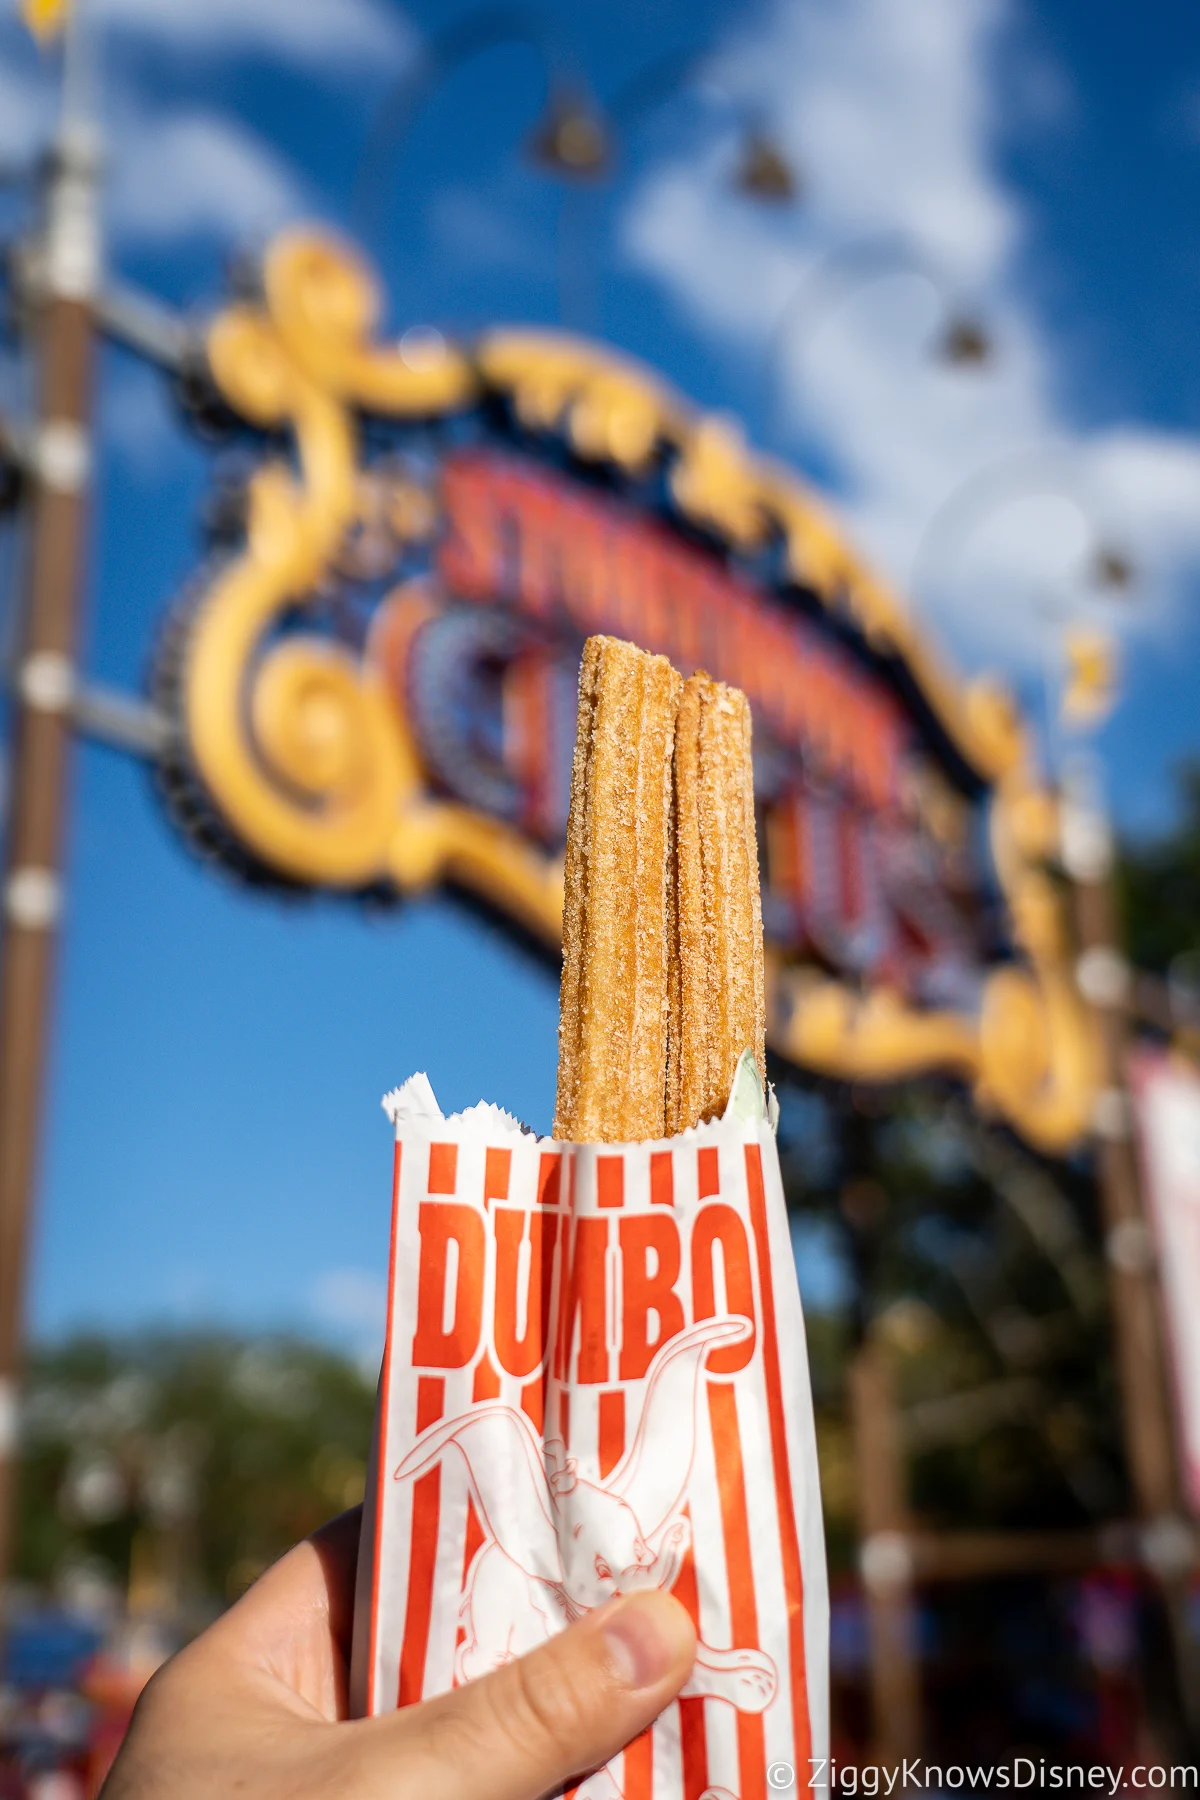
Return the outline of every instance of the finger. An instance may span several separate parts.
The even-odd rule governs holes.
[[[668,1595],[655,1591],[618,1598],[533,1652],[456,1691],[389,1719],[390,1733],[380,1732],[375,1748],[380,1774],[390,1765],[423,1800],[460,1800],[463,1794],[486,1794],[489,1800],[534,1800],[572,1776],[606,1762],[651,1723],[682,1687],[695,1659],[696,1635],[685,1609]]]

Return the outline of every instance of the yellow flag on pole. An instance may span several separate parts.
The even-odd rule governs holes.
[[[19,0],[20,12],[24,22],[40,43],[49,43],[63,32],[72,0]]]
[[[1065,723],[1078,727],[1098,724],[1110,713],[1116,700],[1118,679],[1116,646],[1110,634],[1102,630],[1076,626],[1068,629],[1065,635],[1066,679],[1062,697],[1062,715]]]

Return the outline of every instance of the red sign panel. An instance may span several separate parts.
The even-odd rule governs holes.
[[[789,954],[803,953],[873,982],[890,981],[924,1001],[961,1000],[978,965],[978,912],[964,836],[970,810],[943,788],[943,811],[959,821],[959,841],[927,829],[921,796],[941,779],[901,698],[886,677],[795,602],[660,520],[651,509],[516,456],[478,449],[450,456],[440,470],[443,525],[433,557],[434,578],[415,624],[410,586],[401,587],[376,617],[372,638],[415,730],[429,777],[446,792],[526,831],[552,849],[565,840],[579,650],[586,635],[607,631],[663,653],[685,672],[700,667],[745,689],[753,707],[767,937]]]

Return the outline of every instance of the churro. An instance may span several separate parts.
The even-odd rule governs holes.
[[[569,816],[565,881],[558,1087],[553,1135],[575,1141],[622,1142],[664,1136],[665,1119],[672,758],[675,718],[682,682],[668,660],[610,637],[593,637],[584,648]]]
[[[673,939],[670,974],[666,1130],[670,1136],[724,1111],[739,1058],[749,1047],[765,1081],[765,989],[761,905],[754,812],[750,708],[743,693],[698,673],[685,682],[677,714],[674,746],[675,860]]]

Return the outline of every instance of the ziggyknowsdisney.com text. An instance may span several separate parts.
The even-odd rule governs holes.
[[[913,1791],[932,1793],[960,1790],[1083,1790],[1113,1796],[1123,1792],[1196,1789],[1200,1786],[1197,1765],[1140,1764],[1115,1766],[1058,1763],[1018,1756],[1007,1762],[939,1765],[919,1758],[896,1764],[843,1764],[829,1758],[813,1758],[803,1786],[847,1795],[888,1796]],[[782,1794],[800,1787],[793,1765],[778,1762],[767,1769],[770,1790]]]

